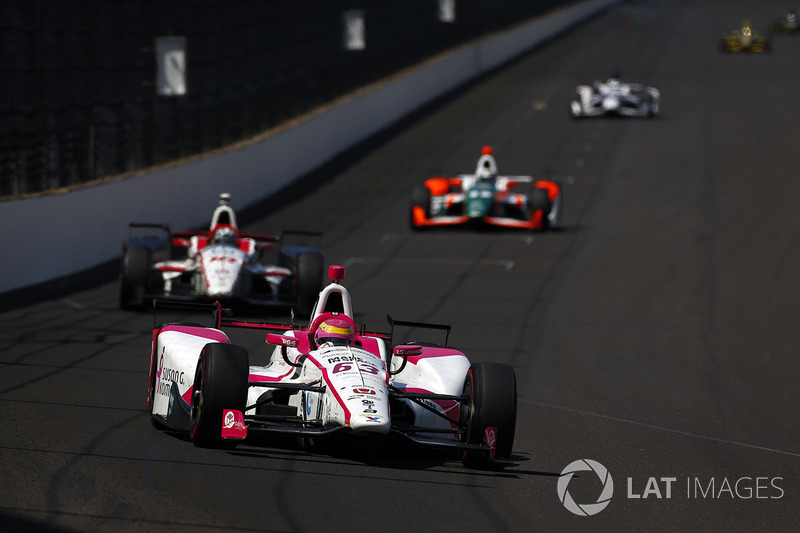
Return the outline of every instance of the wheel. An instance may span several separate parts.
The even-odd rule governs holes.
[[[546,213],[550,208],[550,203],[547,190],[542,188],[537,187],[533,187],[531,191],[531,209],[536,210],[543,209]]]
[[[557,230],[561,228],[561,223],[563,208],[563,188],[560,183],[557,183],[558,187],[558,194],[552,202],[549,202],[549,209],[545,218],[546,229],[551,230]]]
[[[151,252],[149,248],[139,245],[128,245],[123,252],[120,279],[119,301],[121,309],[140,309],[144,307],[144,298],[151,266]]]
[[[214,447],[235,446],[235,441],[221,441],[220,436],[224,409],[235,409],[244,412],[246,405],[249,375],[249,362],[247,350],[240,346],[218,343],[208,343],[203,349],[200,355],[195,375],[191,406],[191,415],[190,438],[197,447]]]
[[[430,218],[431,214],[430,208],[431,202],[431,193],[429,189],[423,185],[418,185],[413,188],[412,193],[410,216],[410,225],[413,230],[419,230],[424,229],[424,226],[420,226],[415,223],[414,216],[414,208],[418,207],[423,209],[426,218]]]
[[[488,428],[496,428],[496,439],[495,458],[502,461],[510,460],[513,444],[516,424],[517,396],[515,372],[511,366],[497,363],[475,363],[470,368],[465,379],[463,394],[470,398],[462,403],[461,418],[466,421],[466,431],[462,437],[463,442],[471,444],[485,444],[485,433]],[[489,456],[484,453],[468,451],[463,454],[462,461],[468,468],[491,469],[502,469],[505,465],[492,462]]]
[[[656,118],[659,116],[660,112],[660,101],[658,100],[653,100],[653,101],[650,108],[649,118]]]
[[[543,225],[542,229],[547,229],[549,220],[547,217],[551,208],[551,203],[549,199],[547,190],[537,187],[533,187],[530,194],[531,212],[532,216],[537,210],[543,210]]]
[[[297,309],[300,316],[308,317],[313,310],[314,305],[323,285],[323,257],[321,253],[308,251],[297,254],[296,265]]]

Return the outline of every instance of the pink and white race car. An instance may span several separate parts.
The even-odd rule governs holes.
[[[197,446],[227,447],[260,435],[259,443],[264,444],[264,436],[296,437],[304,444],[318,443],[330,437],[382,441],[393,435],[420,445],[454,450],[468,467],[500,469],[510,463],[516,423],[517,396],[515,372],[511,366],[497,363],[471,363],[463,352],[444,344],[416,342],[391,345],[397,326],[444,332],[448,338],[451,326],[391,320],[388,333],[369,333],[356,329],[350,292],[342,285],[344,267],[334,265],[328,270],[331,283],[320,291],[307,326],[243,322],[224,317],[220,304],[195,304],[211,311],[214,323],[209,327],[179,322],[164,323],[154,328],[148,396],[149,415],[155,426],[186,432]],[[266,341],[273,347],[265,366],[251,366],[247,349],[231,343],[229,332],[236,328],[267,330]]]
[[[299,244],[290,246],[285,243],[286,235],[319,236],[319,233],[286,231],[280,236],[253,235],[240,232],[237,225],[235,213],[230,205],[230,195],[223,193],[213,215],[208,231],[190,231],[171,233],[169,227],[161,224],[130,224],[132,230],[156,230],[158,235],[139,235],[130,237],[124,242],[120,278],[120,306],[124,309],[141,309],[155,298],[184,301],[235,301],[253,305],[294,306],[299,314],[307,316],[323,283],[324,254],[318,247]],[[277,251],[277,264],[264,263],[265,253]]]

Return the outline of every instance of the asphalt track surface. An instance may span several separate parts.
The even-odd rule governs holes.
[[[718,37],[747,16],[762,29],[785,9],[784,2],[650,0],[623,4],[446,99],[307,180],[305,192],[263,204],[264,214],[246,224],[246,231],[274,233],[282,228],[322,229],[328,264],[345,264],[358,321],[380,330],[387,312],[396,318],[454,324],[451,340],[474,360],[513,364],[519,380],[519,407],[513,466],[498,474],[465,469],[456,457],[400,449],[312,454],[285,442],[226,451],[199,449],[179,435],[154,430],[146,418],[145,397],[152,316],[118,311],[115,282],[0,314],[0,531],[430,531],[635,530],[792,531],[800,514],[800,410],[797,391],[800,297],[800,182],[797,178],[800,69],[800,36],[776,38],[771,55],[721,55]],[[432,175],[471,171],[482,145],[493,145],[501,172],[558,175],[565,188],[564,230],[548,233],[437,231],[414,233],[407,226],[410,186]],[[653,84],[663,90],[662,118],[569,120],[566,105],[576,84],[604,77],[617,68],[624,78]],[[615,488],[609,506],[594,516],[575,516],[560,503],[556,485],[564,467],[581,458],[600,462],[611,474]],[[595,503],[601,490],[600,479],[585,470],[569,481],[569,493],[578,504]],[[243,339],[255,361],[265,353],[261,339]]]

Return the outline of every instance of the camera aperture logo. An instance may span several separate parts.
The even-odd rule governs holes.
[[[582,459],[573,462],[566,466],[559,477],[557,484],[558,497],[567,510],[579,516],[592,516],[602,511],[609,504],[613,494],[614,485],[612,477],[606,468],[601,464],[596,461],[589,459]],[[583,471],[593,471],[598,477],[602,485],[602,490],[596,502],[580,504],[576,503],[568,491],[568,486],[574,474]]]
[[[669,500],[678,498],[712,500],[781,500],[786,493],[783,487],[784,478],[780,476],[740,476],[736,478],[686,476],[685,481],[685,494],[682,489],[683,480],[677,476],[648,476],[645,483],[641,478],[637,481],[627,476],[627,499],[641,502],[648,499]],[[608,506],[613,496],[614,484],[611,476],[605,466],[591,459],[580,459],[567,465],[558,478],[557,491],[560,502],[570,512],[579,516],[591,516],[599,513]],[[568,489],[575,473],[587,472],[588,485],[581,481],[572,486],[573,492],[579,496],[579,500],[591,499],[598,490],[599,494],[595,502],[578,503]],[[603,488],[598,489],[594,478],[595,474]]]

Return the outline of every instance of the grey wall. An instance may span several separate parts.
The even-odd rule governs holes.
[[[220,191],[233,194],[233,208],[240,209],[276,191],[294,179],[320,166],[340,152],[362,141],[439,95],[513,58],[526,50],[619,1],[615,0],[587,0],[557,11],[513,30],[478,41],[444,54],[386,84],[377,85],[355,93],[322,112],[312,112],[294,124],[253,143],[199,157],[191,161],[120,180],[37,197],[0,203],[0,226],[7,229],[1,240],[7,253],[0,267],[0,292],[6,292],[85,270],[118,257],[130,222],[169,222],[176,230],[204,225]]]

